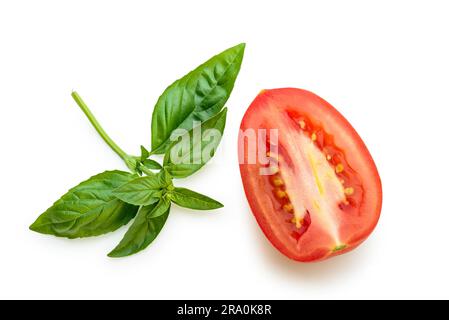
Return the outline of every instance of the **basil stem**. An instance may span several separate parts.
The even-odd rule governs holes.
[[[86,116],[97,132],[111,149],[122,159],[123,159],[126,165],[132,172],[136,172],[137,163],[136,159],[129,155],[114,142],[106,132],[95,117],[91,111],[77,92],[73,91],[71,95],[77,104]],[[148,175],[153,175],[153,173],[142,165],[139,169],[143,172]]]

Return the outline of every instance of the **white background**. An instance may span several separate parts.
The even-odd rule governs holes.
[[[2,1],[0,5],[0,139],[1,145],[0,208],[0,298],[275,298],[298,299],[321,298],[448,298],[449,274],[448,148],[449,82],[448,1],[442,1],[162,1]],[[370,238],[356,251],[315,265],[292,262],[273,249],[258,227],[248,207],[241,184],[236,154],[239,123],[247,107],[261,89],[286,86],[304,88],[317,93],[339,109],[351,122],[364,139],[376,162],[383,182],[384,200],[380,222]],[[94,239],[72,240],[60,239],[31,232],[27,226],[69,188],[92,175],[107,169],[125,169],[123,163],[100,139],[70,97],[73,88],[79,92],[115,141],[130,153],[137,153],[140,144],[149,145],[151,112],[157,98],[167,85],[213,55],[240,42],[247,42],[247,49],[240,75],[228,104],[228,126],[217,159],[194,176],[178,183],[221,200],[226,207],[215,212],[197,212],[175,208],[159,238],[143,253],[124,259],[110,259],[105,256],[120,240],[127,228]]]

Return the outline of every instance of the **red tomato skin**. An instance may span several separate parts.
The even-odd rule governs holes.
[[[351,142],[345,143],[345,139],[336,134],[336,144],[343,145],[348,144],[352,146],[350,151],[356,151],[355,162],[361,163],[360,169],[364,186],[367,192],[359,208],[362,215],[366,214],[361,220],[354,224],[342,225],[339,230],[345,241],[345,248],[334,252],[329,240],[324,239],[324,234],[311,230],[299,248],[295,246],[277,231],[276,227],[269,219],[269,214],[264,213],[263,201],[259,199],[260,195],[265,190],[256,190],[251,182],[254,175],[254,170],[250,169],[252,165],[246,165],[247,154],[242,154],[239,147],[239,159],[245,159],[239,166],[245,193],[252,212],[258,224],[269,241],[283,254],[293,260],[303,262],[318,262],[350,251],[359,246],[373,231],[379,220],[382,204],[382,190],[381,181],[375,164],[365,144],[353,127],[335,108],[326,101],[310,91],[294,88],[262,90],[248,108],[242,120],[240,129],[245,130],[249,128],[258,129],[253,127],[253,119],[262,113],[267,104],[280,102],[279,105],[296,106],[302,106],[302,110],[305,114],[315,116],[320,120],[326,118],[332,133],[332,128],[342,129]],[[319,245],[321,241],[330,245]],[[319,238],[318,244],[313,243]]]

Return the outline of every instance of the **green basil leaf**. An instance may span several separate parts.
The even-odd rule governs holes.
[[[149,151],[143,146],[139,147],[141,148],[141,154],[140,161],[142,162],[146,160],[150,155]]]
[[[114,195],[119,199],[127,203],[140,206],[144,206],[149,205],[158,201],[164,193],[163,189],[171,185],[171,177],[164,169],[161,172],[155,175],[151,176],[139,177],[121,186],[114,191]]]
[[[194,121],[203,122],[220,112],[231,94],[233,87],[241,66],[245,47],[245,44],[239,44],[215,56],[168,87],[159,98],[154,109],[152,117],[152,154],[160,154],[164,153],[170,144],[170,136],[173,131],[177,129],[181,129],[190,130],[194,125]]]
[[[221,203],[211,198],[201,194],[185,188],[176,188],[169,193],[169,194],[172,201],[178,205],[182,207],[193,209],[202,210],[208,210],[215,209],[223,207]]]
[[[119,244],[107,255],[110,257],[122,257],[134,254],[146,248],[157,237],[164,225],[168,217],[170,209],[170,202],[164,198],[156,204],[141,207],[133,223],[128,230]],[[153,219],[149,217],[154,216]]]
[[[136,177],[130,173],[119,171],[106,171],[90,178],[71,189],[38,218],[30,227],[31,230],[45,234],[49,234],[61,237],[74,238],[96,236],[113,231],[126,224],[137,214],[138,207],[128,204],[116,198],[112,191]]]
[[[158,170],[162,169],[162,166],[156,161],[151,159],[147,159],[143,161],[143,164],[146,168],[154,170]]]
[[[173,189],[173,184],[172,177],[166,169],[165,168],[162,170],[156,175],[159,180],[160,185],[162,185],[164,189],[165,188],[170,190]]]
[[[212,158],[221,140],[226,122],[226,118],[227,108],[224,108],[219,114],[206,121],[199,126],[190,130],[179,137],[178,140],[171,144],[166,152],[164,159],[164,168],[175,178],[184,178],[194,173],[203,167],[206,162]],[[201,130],[201,134],[196,134],[200,132]]]
[[[148,214],[148,218],[151,219],[157,218],[158,217],[162,215],[168,210],[169,210],[171,202],[170,201],[167,196],[163,196],[158,203],[156,208]]]

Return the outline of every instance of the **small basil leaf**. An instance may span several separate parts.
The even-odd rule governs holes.
[[[41,233],[54,235],[60,237],[75,238],[96,236],[113,231],[126,224],[136,215],[138,208],[122,201],[118,199],[113,195],[112,191],[136,177],[130,173],[119,171],[106,171],[90,178],[71,189],[38,218],[30,227],[31,230]]]
[[[164,188],[172,189],[173,186],[172,177],[166,169],[165,168],[159,172],[156,176],[158,179],[160,185]]]
[[[148,218],[153,219],[158,217],[162,215],[168,210],[170,209],[171,202],[170,201],[165,195],[164,197],[162,197],[158,203],[156,208],[149,213]]]
[[[141,207],[133,223],[128,230],[119,244],[107,255],[110,257],[122,257],[134,254],[146,248],[157,237],[164,225],[169,215],[170,203],[165,200],[161,201],[156,204]],[[156,214],[158,215],[153,218],[149,217]]]
[[[241,66],[245,47],[245,44],[240,44],[222,52],[212,58],[169,86],[159,98],[154,109],[152,117],[152,154],[160,154],[164,153],[170,144],[170,136],[173,131],[179,128],[180,129],[190,130],[193,126],[194,121],[203,122],[220,112],[231,94],[233,87]]]
[[[141,148],[141,152],[140,161],[142,162],[146,160],[150,155],[149,151],[143,146],[139,147]]]
[[[114,195],[121,200],[127,203],[135,205],[144,206],[157,202],[163,194],[163,190],[162,189],[167,187],[171,183],[170,176],[167,177],[168,173],[164,171],[162,171],[156,175],[141,177],[135,179],[125,184],[118,188],[114,191]]]
[[[221,140],[226,122],[226,118],[227,108],[224,108],[220,113],[203,123],[199,127],[192,129],[179,137],[178,141],[173,142],[168,149],[164,158],[164,166],[169,173],[175,178],[184,178],[194,173],[203,167],[206,162],[212,158]],[[200,128],[202,136],[193,137]]]
[[[221,203],[211,198],[201,194],[185,188],[176,188],[170,192],[170,197],[173,202],[182,207],[193,209],[202,210],[208,210],[215,209],[223,207]]]
[[[143,161],[143,165],[147,168],[149,169],[156,170],[162,169],[162,166],[156,161],[151,159],[147,159]]]

